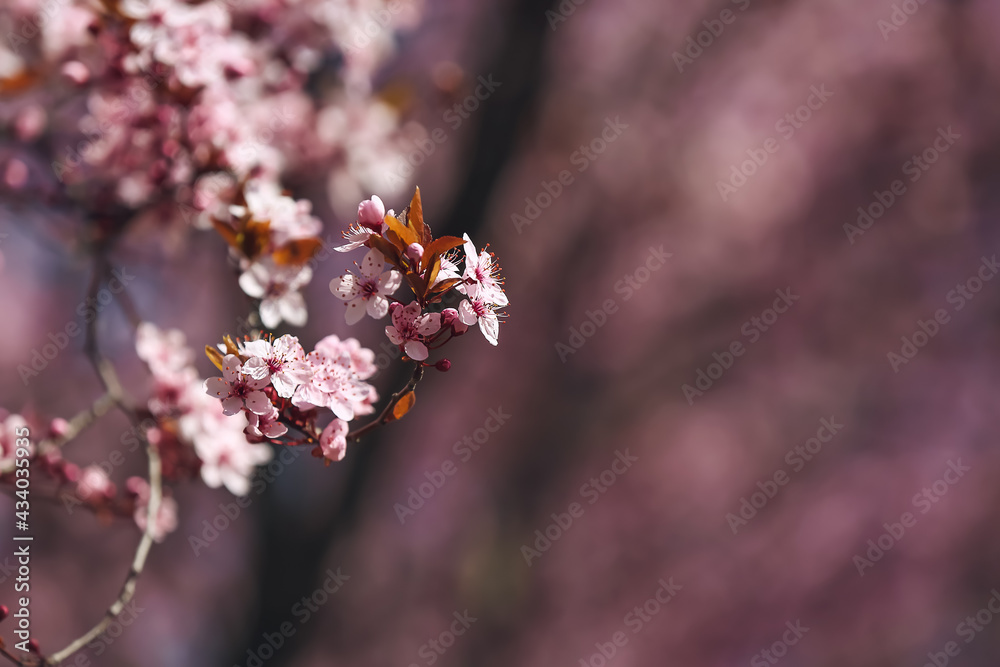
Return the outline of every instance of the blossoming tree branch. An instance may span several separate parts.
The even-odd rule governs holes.
[[[324,227],[308,199],[295,198],[284,185],[323,173],[334,210],[350,209],[371,191],[397,197],[384,177],[407,144],[395,110],[372,92],[371,73],[392,49],[394,30],[412,20],[413,10],[389,13],[389,23],[374,36],[362,29],[382,0],[263,0],[247,3],[212,0],[68,0],[50,17],[39,0],[0,5],[0,27],[14,27],[0,47],[0,118],[9,130],[0,151],[0,189],[20,224],[92,261],[87,303],[96,303],[118,269],[112,259],[130,235],[151,230],[168,240],[192,233],[215,233],[227,244],[234,280],[251,301],[253,330],[202,342],[221,375],[203,379],[194,366],[195,354],[182,332],[150,321],[157,308],[132,298],[132,288],[119,278],[113,298],[134,328],[134,351],[148,369],[148,386],[140,397],[125,390],[99,339],[100,309],[86,312],[83,349],[102,387],[102,394],[68,419],[33,410],[0,411],[0,485],[26,507],[40,499],[92,512],[104,520],[132,521],[141,534],[122,585],[100,618],[86,631],[57,650],[47,650],[14,617],[0,623],[0,656],[18,665],[60,665],[101,636],[132,599],[151,548],[178,527],[174,486],[187,480],[245,496],[256,468],[272,459],[276,447],[306,447],[327,465],[345,458],[349,444],[402,417],[415,405],[416,387],[428,369],[449,370],[444,348],[475,326],[495,346],[506,298],[495,257],[467,237],[434,237],[424,218],[419,189],[398,215],[374,196],[362,201],[338,251],[357,253],[356,268],[331,281],[328,307],[342,307],[348,326],[368,317],[387,322],[383,333],[412,370],[405,384],[383,399],[370,381],[376,370],[374,353],[355,338],[323,337],[308,352],[297,336],[275,330],[306,325],[309,310],[301,289],[310,282]],[[146,454],[147,474],[116,481],[100,465],[78,466],[68,457],[74,443],[113,409],[126,416],[131,427],[121,443]],[[18,478],[31,480],[31,500],[18,494]],[[25,384],[39,373],[26,366],[18,369]],[[10,613],[0,604],[0,622]]]

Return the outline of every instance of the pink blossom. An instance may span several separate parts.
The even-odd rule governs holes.
[[[179,330],[174,329],[165,331],[148,322],[142,322],[137,326],[136,341],[136,348],[138,356],[146,362],[154,376],[159,376],[175,374],[191,364],[193,360],[193,352],[185,346],[185,335]]]
[[[247,184],[245,196],[248,210],[256,220],[269,221],[269,228],[272,243],[279,247],[292,240],[315,237],[322,233],[322,223],[311,215],[312,204],[307,200],[296,200],[284,195],[276,182],[254,179]]]
[[[250,357],[242,369],[243,373],[256,380],[263,380],[271,383],[280,397],[288,398],[292,396],[296,387],[308,381],[312,374],[305,360],[305,352],[296,337],[286,334],[271,342],[265,339],[246,342],[241,344],[241,352]]]
[[[267,438],[274,439],[283,436],[288,430],[287,426],[279,421],[280,413],[273,405],[271,411],[264,415],[259,415],[252,413],[248,413],[248,425],[244,431],[247,436],[258,439]]]
[[[83,500],[100,500],[113,497],[115,493],[115,486],[110,480],[106,472],[100,467],[96,465],[90,465],[82,470],[76,489],[78,497]]]
[[[18,430],[27,427],[27,423],[23,417],[17,414],[9,414],[4,411],[0,410],[0,469],[5,470],[12,468],[16,457],[16,440],[24,435],[18,435]],[[29,445],[29,452],[34,452],[33,445]]]
[[[458,309],[460,318],[463,323],[470,326],[478,323],[483,334],[487,341],[494,346],[498,345],[499,323],[498,318],[494,310],[494,305],[489,299],[483,296],[483,291],[477,289],[478,285],[468,285],[469,298],[461,302]]]
[[[254,298],[261,299],[260,312],[261,320],[265,327],[272,329],[284,321],[296,326],[304,326],[307,321],[307,312],[303,296],[297,291],[311,280],[312,272],[309,266],[279,267],[271,259],[253,263],[240,277],[239,284],[245,293]]]
[[[468,283],[457,286],[460,292],[468,293],[469,284],[474,285],[478,288],[477,292],[483,300],[500,307],[508,306],[508,301],[499,280],[499,266],[496,262],[494,256],[485,249],[477,255],[476,250],[468,234],[464,234],[463,237],[465,241],[464,248],[466,255],[464,277]]]
[[[230,354],[225,356],[223,360],[223,377],[216,377],[210,378],[205,381],[206,394],[222,399],[223,413],[227,415],[235,415],[244,408],[259,415],[266,414],[272,406],[265,393],[259,390],[268,385],[267,379],[256,379],[247,375],[241,371],[243,367],[238,356]]]
[[[385,261],[381,252],[372,247],[365,256],[360,267],[361,278],[349,272],[331,281],[330,288],[334,295],[347,302],[346,317],[347,323],[352,325],[361,320],[366,312],[374,319],[380,319],[387,314],[389,307],[388,296],[394,293],[401,284],[402,274],[397,270],[382,271]]]
[[[313,374],[309,382],[300,386],[291,400],[293,404],[301,409],[309,409],[313,407],[325,407],[333,411],[338,418],[349,421],[369,403],[371,386],[360,380],[351,367],[350,357],[344,352],[335,357],[317,349],[307,354],[307,362],[310,366]]]
[[[177,515],[178,507],[176,501],[171,497],[164,494],[161,497],[156,518],[151,533],[155,542],[162,542],[168,534],[176,530],[178,523]],[[149,484],[145,479],[138,477],[131,477],[126,481],[126,486],[136,497],[134,520],[141,531],[146,532],[147,521],[149,511],[148,509],[151,492]]]
[[[347,444],[345,435],[348,433],[348,423],[340,419],[335,419],[321,432],[320,444],[324,457],[332,461],[340,461],[345,457]]]
[[[437,333],[441,328],[441,313],[429,313],[421,315],[420,305],[415,301],[404,307],[395,303],[392,312],[392,325],[385,328],[388,337],[393,344],[402,345],[407,355],[417,361],[424,361],[430,353],[424,343],[423,338]]]

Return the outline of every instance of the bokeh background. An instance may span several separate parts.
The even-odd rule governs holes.
[[[999,249],[1000,5],[986,0],[909,2],[489,1],[426,0],[374,81],[379,94],[396,106],[415,141],[439,127],[445,135],[406,182],[421,187],[427,221],[438,234],[467,232],[499,254],[511,303],[496,349],[474,332],[453,346],[451,372],[430,374],[411,415],[352,448],[344,462],[328,467],[305,455],[285,465],[204,550],[191,546],[234,498],[193,482],[176,489],[181,525],[153,554],[138,589],[135,623],[85,654],[96,665],[220,666],[599,665],[617,631],[626,638],[607,665],[924,665],[955,641],[948,664],[988,667],[1000,660],[1000,617],[982,612],[1000,585],[1000,451],[997,447],[1000,280],[989,280],[958,310],[956,294]],[[48,335],[76,318],[91,266],[10,207],[3,207],[0,406],[69,417],[100,393],[77,340],[26,388],[15,370]],[[135,544],[136,529],[53,506],[34,509],[33,618],[43,649],[61,645],[90,626],[117,592]],[[149,230],[131,236],[113,259],[137,275],[132,292],[144,319],[184,331],[195,349],[236,328],[247,310],[219,238],[205,231],[170,238]],[[308,347],[331,332],[378,347],[380,324],[349,330],[326,284],[356,258],[338,255],[319,263],[308,293],[310,324],[294,331]],[[115,307],[101,318],[102,346],[137,393],[144,383],[127,320]],[[354,213],[331,205],[325,174],[303,174],[291,187],[314,200],[327,232],[338,235]],[[101,460],[129,426],[113,413],[66,454],[81,463]],[[892,365],[888,357],[941,308],[949,318],[908,363]],[[455,472],[404,522],[395,507],[450,461]],[[702,395],[684,395],[689,385],[737,340],[745,349]],[[846,229],[898,178],[907,188],[867,230]],[[528,564],[524,552],[574,502],[583,513]],[[904,169],[948,128],[958,136],[914,182]],[[786,482],[743,525],[732,521],[742,504],[783,470]],[[350,579],[303,623],[302,606],[337,568]],[[816,435],[824,419],[844,425],[808,462],[785,457]],[[663,580],[681,586],[670,602],[639,624],[627,616],[654,596]],[[457,125],[447,112],[475,92],[480,76],[501,84]],[[614,310],[572,354],[559,347],[610,299]],[[766,162],[724,197],[719,186],[770,140]],[[624,452],[638,459],[602,493],[584,489]],[[510,415],[475,451],[457,445],[484,428],[493,409]],[[753,322],[775,303],[777,289],[799,297],[764,330]],[[376,377],[383,396],[406,379],[398,363]],[[442,637],[458,612],[477,619],[452,643]],[[261,648],[287,621],[295,631],[275,652]],[[880,538],[892,547],[868,568],[857,564]],[[573,179],[551,200],[538,196],[566,169]],[[915,519],[898,540],[882,536],[908,511]],[[1,532],[12,533],[13,503],[0,501]],[[143,473],[137,452],[114,476]],[[14,578],[4,569],[0,594],[11,605]],[[671,257],[645,273],[651,247]],[[639,289],[623,288],[625,277],[646,278]],[[386,204],[399,210],[408,198],[403,193]],[[427,642],[450,643],[442,655]]]

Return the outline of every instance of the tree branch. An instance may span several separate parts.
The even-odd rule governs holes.
[[[57,665],[103,633],[134,596],[137,581],[143,569],[150,549],[154,540],[154,533],[162,497],[161,463],[157,450],[147,438],[137,411],[126,399],[120,382],[112,364],[99,352],[96,329],[98,318],[96,314],[86,327],[85,351],[102,383],[109,398],[127,417],[145,446],[147,455],[150,492],[145,529],[138,545],[127,576],[117,597],[107,610],[101,620],[86,633],[43,661],[45,665]],[[96,252],[95,267],[88,293],[94,299],[109,268],[103,248],[98,248]]]
[[[424,366],[418,361],[414,367],[414,372],[407,384],[401,389],[392,395],[389,402],[383,410],[375,420],[350,432],[345,436],[348,441],[357,441],[363,436],[378,427],[390,421],[392,416],[392,411],[401,398],[414,389],[423,376]]]

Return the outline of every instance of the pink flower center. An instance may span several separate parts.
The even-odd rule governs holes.
[[[363,299],[369,299],[378,295],[378,281],[371,279],[361,283],[361,293]]]

